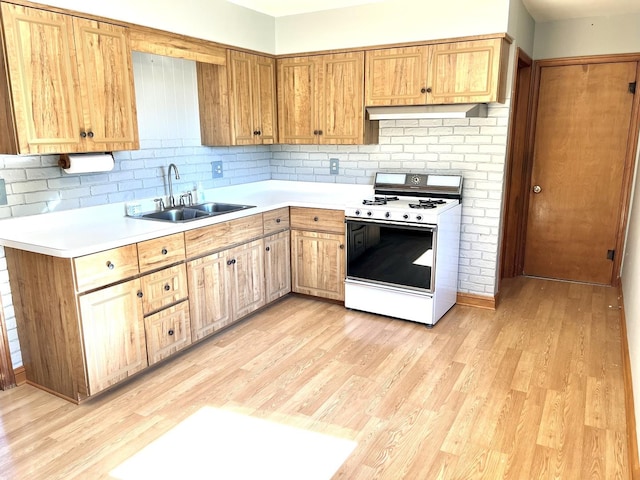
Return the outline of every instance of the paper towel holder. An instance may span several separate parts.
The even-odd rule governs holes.
[[[106,156],[110,157],[111,161],[111,168],[100,169],[100,168],[93,171],[97,172],[106,171],[113,169],[113,156],[112,152],[89,152],[85,154],[67,154],[69,153],[60,154],[58,162],[58,166],[65,172],[72,167],[72,160],[70,156],[79,157]],[[89,173],[93,170],[89,169],[82,172],[73,172],[76,173]]]

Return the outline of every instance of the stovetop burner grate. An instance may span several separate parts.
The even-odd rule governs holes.
[[[396,196],[375,196],[373,200],[367,199],[363,200],[363,205],[385,205],[389,202],[392,201],[396,201],[400,199]]]
[[[426,200],[420,199],[418,204],[410,203],[409,206],[410,208],[419,209],[430,209],[435,208],[439,205],[446,204],[445,200],[439,199],[432,199]]]

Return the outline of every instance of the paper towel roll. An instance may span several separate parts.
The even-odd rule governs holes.
[[[112,153],[97,153],[93,154],[75,154],[61,155],[59,162],[59,165],[65,173],[70,174],[90,173],[111,171],[114,167],[114,159]]]

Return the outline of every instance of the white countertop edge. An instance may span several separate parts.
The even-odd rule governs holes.
[[[322,208],[343,210],[348,202],[356,201],[373,193],[371,185],[344,184],[267,180],[265,181],[217,188],[205,191],[205,202],[241,203],[256,206],[245,210],[182,223],[173,223],[125,217],[125,202],[0,220],[0,245],[8,247],[63,258],[72,258],[207,226],[284,207],[299,207]]]

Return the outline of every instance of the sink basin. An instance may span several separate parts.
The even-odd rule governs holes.
[[[209,213],[207,214],[215,215],[232,212],[244,209],[251,208],[255,208],[255,206],[248,205],[232,204],[212,202],[198,204],[190,206],[190,208]]]
[[[229,204],[225,203],[207,202],[209,203],[198,204],[187,207],[177,207],[155,212],[144,214],[136,218],[169,222],[178,223],[211,217],[240,210],[256,207],[251,205]]]

